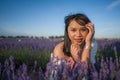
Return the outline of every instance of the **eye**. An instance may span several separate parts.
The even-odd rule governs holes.
[[[70,30],[74,32],[77,30],[74,28],[72,29]]]
[[[87,31],[87,28],[82,28],[81,30],[82,32]]]

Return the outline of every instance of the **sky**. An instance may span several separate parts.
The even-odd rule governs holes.
[[[92,22],[95,26],[95,38],[120,38],[120,0],[0,0],[0,37],[1,35],[8,36],[16,36],[20,35],[27,36],[39,36],[37,37],[43,36],[47,37],[52,36],[59,36],[64,35],[64,17],[70,14],[78,13],[82,13],[88,16],[88,17]]]

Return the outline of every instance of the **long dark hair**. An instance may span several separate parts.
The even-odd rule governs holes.
[[[86,26],[84,25],[90,22],[91,22],[87,16],[85,14],[77,13],[78,14],[73,14],[66,16],[64,21],[65,25],[64,38],[64,44],[63,51],[65,55],[70,56],[71,56],[70,49],[71,42],[68,35],[68,27],[71,21],[74,20],[79,24],[83,26]]]

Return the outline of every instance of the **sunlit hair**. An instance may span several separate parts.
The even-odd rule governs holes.
[[[70,52],[70,48],[71,42],[68,36],[68,27],[71,21],[74,20],[79,24],[83,26],[86,26],[84,25],[90,22],[91,22],[88,17],[84,14],[79,13],[77,14],[73,14],[66,16],[64,22],[65,22],[65,26],[64,37],[64,46],[63,51],[65,55],[70,56],[71,56]]]

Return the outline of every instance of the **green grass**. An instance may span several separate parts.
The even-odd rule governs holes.
[[[30,52],[31,50],[28,49],[20,50],[11,49],[10,51],[8,50],[0,49],[1,53],[0,51],[0,58],[1,56],[0,61],[3,65],[5,63],[3,62],[11,56],[15,57],[14,58],[14,60],[16,67],[17,68],[24,63],[27,64],[29,69],[32,69],[34,65],[34,61],[37,61],[37,68],[35,69],[39,69],[39,67],[40,65],[42,69],[45,70],[46,66],[46,65],[48,62],[50,58],[50,51],[44,51],[42,50]]]

